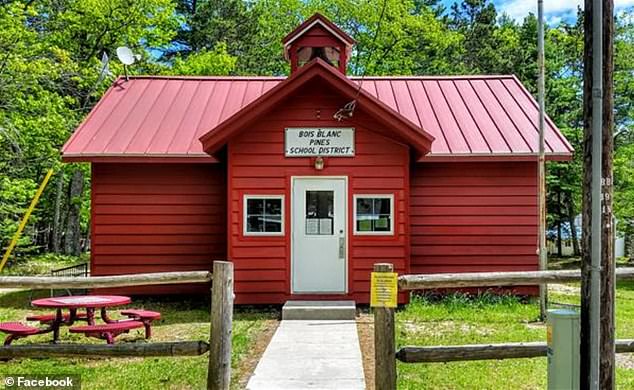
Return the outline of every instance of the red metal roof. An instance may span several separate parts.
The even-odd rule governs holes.
[[[366,113],[385,126],[393,135],[394,139],[400,139],[410,146],[417,157],[423,156],[429,153],[434,138],[417,124],[404,117],[396,110],[388,106],[376,97],[364,90],[359,90],[357,83],[344,75],[320,58],[316,58],[309,63],[303,66],[296,72],[237,113],[208,132],[200,138],[205,152],[213,154],[228,142],[232,137],[250,127],[250,125],[281,104],[286,99],[294,94],[303,86],[310,82],[317,82],[321,85],[329,85],[342,96],[355,101],[357,106],[362,107]]]
[[[214,161],[203,150],[199,138],[285,79],[276,77],[179,77],[142,76],[132,77],[127,81],[119,77],[63,147],[62,151],[65,161],[89,161],[107,158],[186,157]],[[485,158],[533,156],[538,150],[538,111],[536,102],[514,76],[471,76],[427,77],[400,76],[396,77],[366,77],[361,84],[363,89],[416,125],[435,137],[431,153],[422,159],[438,158],[475,157]],[[572,147],[551,120],[547,119],[545,136],[547,153],[550,158],[565,158],[571,155]]]
[[[339,28],[336,24],[332,23],[329,19],[318,13],[314,13],[311,17],[307,19],[282,39],[282,43],[286,46],[296,38],[317,24],[320,24],[332,32],[335,36],[348,45],[352,45],[357,42],[345,32]]]

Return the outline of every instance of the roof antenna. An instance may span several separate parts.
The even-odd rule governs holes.
[[[99,72],[97,80],[86,95],[82,106],[82,110],[85,110],[88,105],[91,96],[100,84],[104,81],[106,77],[111,77],[112,73],[110,72],[109,63],[109,58],[106,52],[104,51],[101,58],[101,62],[99,66]]]
[[[112,73],[110,72],[109,65],[109,58],[106,52],[104,51],[102,55],[101,62],[99,69],[99,73],[98,78],[96,84],[100,84],[107,76],[112,76]]]
[[[134,64],[139,58],[140,60],[140,55],[135,55],[130,48],[125,46],[121,46],[116,49],[116,53],[118,58],[124,66],[124,70],[126,81],[129,81],[127,66]]]

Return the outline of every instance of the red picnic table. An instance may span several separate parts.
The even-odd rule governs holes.
[[[151,311],[134,309],[122,310],[121,314],[126,315],[127,319],[117,320],[111,319],[108,315],[106,309],[111,307],[125,305],[131,303],[131,298],[126,296],[110,295],[89,295],[85,296],[72,296],[43,298],[32,301],[33,306],[57,309],[54,314],[28,316],[27,320],[36,321],[49,326],[45,328],[40,328],[29,326],[19,322],[0,323],[0,331],[10,334],[5,340],[5,345],[9,345],[15,339],[32,335],[53,332],[53,342],[58,342],[60,329],[62,325],[71,326],[76,321],[86,321],[88,325],[72,327],[68,330],[73,333],[83,333],[88,336],[107,340],[108,344],[114,343],[114,339],[117,335],[127,332],[132,329],[145,327],[146,339],[151,336],[151,322],[160,318],[160,313]],[[95,324],[95,311],[100,308],[103,324]],[[68,309],[68,313],[64,313],[62,309]],[[85,308],[85,312],[77,311]]]
[[[59,330],[62,325],[71,325],[77,320],[86,320],[89,326],[95,326],[95,309],[101,309],[101,316],[105,323],[109,323],[113,322],[107,315],[106,308],[109,307],[125,305],[131,303],[131,298],[126,296],[108,295],[89,295],[87,296],[72,296],[45,298],[39,299],[32,301],[32,306],[51,308],[55,308],[56,312],[55,317],[51,323],[54,341],[57,341],[59,337]],[[86,308],[86,315],[78,315],[77,309]],[[69,316],[63,316],[63,309],[69,309]]]

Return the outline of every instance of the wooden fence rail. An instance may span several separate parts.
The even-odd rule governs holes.
[[[519,358],[526,358],[546,356],[546,343],[539,342],[478,345],[436,346],[423,347],[415,346],[404,347],[396,351],[385,346],[395,345],[394,309],[374,308],[375,364],[375,388],[381,390],[396,390],[396,377],[394,367],[397,359],[406,363],[433,362]],[[418,290],[444,288],[490,287],[556,284],[579,281],[581,277],[581,270],[559,270],[554,271],[489,272],[477,273],[430,274],[402,275],[398,278],[398,286],[400,290]],[[617,340],[616,353],[634,352],[634,340]],[[634,268],[617,268],[616,273],[617,280],[634,279]],[[374,272],[391,272],[387,264],[374,264]]]
[[[0,346],[0,358],[28,358],[55,357],[78,357],[101,358],[124,357],[149,357],[172,356],[195,356],[205,354],[209,349],[209,343],[202,341],[184,341],[182,342],[138,343],[114,344],[115,345],[96,344],[30,344],[20,345]]]
[[[174,284],[195,283],[209,283],[212,279],[212,274],[207,271],[188,271],[182,272],[144,273],[123,275],[107,276],[73,277],[62,277],[40,276],[29,277],[15,276],[6,276],[0,277],[0,288],[56,289],[75,289],[108,288],[148,285]]]
[[[511,286],[566,283],[580,280],[581,274],[581,270],[559,270],[555,271],[535,271],[501,272],[463,273],[429,274],[403,275],[399,277],[399,288],[403,290],[416,290],[425,289],[448,288],[485,287]],[[616,273],[617,279],[634,279],[634,268],[617,268]]]
[[[400,348],[396,353],[396,358],[401,361],[407,363],[423,363],[478,360],[497,360],[517,358],[526,358],[543,357],[547,356],[547,343],[543,342],[529,342],[525,343],[482,344],[447,346],[428,346],[422,347],[408,346]],[[634,352],[634,339],[616,340],[616,353],[629,353]]]
[[[202,341],[149,343],[145,344],[91,345],[81,344],[31,345],[15,345],[0,347],[0,358],[57,357],[119,357],[142,356],[192,356],[201,355],[209,351],[207,388],[211,390],[228,390],[230,386],[231,366],[231,336],[234,290],[234,272],[232,263],[224,261],[213,261],[213,272],[203,271],[148,273],[108,276],[72,277],[31,277],[9,276],[0,277],[0,288],[57,289],[77,289],[110,288],[149,285],[202,283],[211,283],[211,330],[209,343]]]

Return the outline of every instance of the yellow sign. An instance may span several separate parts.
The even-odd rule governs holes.
[[[398,273],[375,272],[371,272],[371,307],[376,307],[397,308],[397,297],[398,289],[397,285]]]
[[[548,325],[547,328],[547,344],[548,346],[552,345],[552,334],[553,330],[552,329],[552,325]]]

